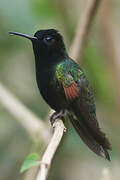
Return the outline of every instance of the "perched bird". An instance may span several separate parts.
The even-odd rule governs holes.
[[[85,74],[78,64],[69,57],[66,51],[62,36],[57,30],[53,29],[48,29],[46,30],[40,30],[35,33],[33,37],[25,34],[14,32],[8,32],[11,34],[21,36],[31,40],[35,57],[36,72],[36,76],[38,87],[42,96],[51,108],[55,110],[55,112],[50,118],[51,123],[52,125],[57,118],[65,119],[65,117],[69,118],[69,119],[77,132],[86,145],[94,152],[98,155],[104,157],[109,160],[111,159],[107,150],[111,150],[111,146],[108,140],[105,135],[101,130],[98,123],[96,115],[96,108],[92,91],[88,81]]]

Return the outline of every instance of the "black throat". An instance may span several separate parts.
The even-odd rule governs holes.
[[[37,48],[33,43],[33,47],[35,58],[36,74],[36,78],[38,86],[40,90],[44,90],[44,87],[45,89],[50,79],[50,77],[51,79],[54,75],[55,77],[56,65],[59,63],[65,60],[68,56],[66,52],[67,51],[59,52],[60,53],[55,53],[55,52],[50,54],[47,52],[46,54],[45,52],[40,50],[39,52],[39,48]]]
[[[67,57],[68,57],[67,53],[65,49],[58,49],[60,50],[55,49],[48,51],[48,50],[43,48],[43,49],[39,47],[36,46],[38,45],[33,43],[33,48],[35,59],[36,69],[36,73],[40,75],[42,73],[50,71],[53,71],[53,68],[60,62],[65,60],[66,58]]]

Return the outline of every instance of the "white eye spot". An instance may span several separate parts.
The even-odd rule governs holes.
[[[47,42],[48,41],[50,41],[54,38],[50,37],[46,37]]]
[[[51,45],[53,42],[54,44],[55,39],[51,36],[47,36],[49,37],[46,37],[43,39],[46,44]]]

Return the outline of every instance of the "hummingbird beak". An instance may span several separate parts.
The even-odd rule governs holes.
[[[24,37],[31,40],[37,40],[37,37],[31,36],[26,34],[15,32],[9,32],[9,34],[11,34],[19,36]]]

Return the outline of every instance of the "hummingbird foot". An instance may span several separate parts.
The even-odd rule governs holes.
[[[61,112],[55,112],[51,115],[50,120],[52,127],[56,119],[60,118],[60,119],[64,121],[64,116],[63,118],[64,110],[59,111]]]

